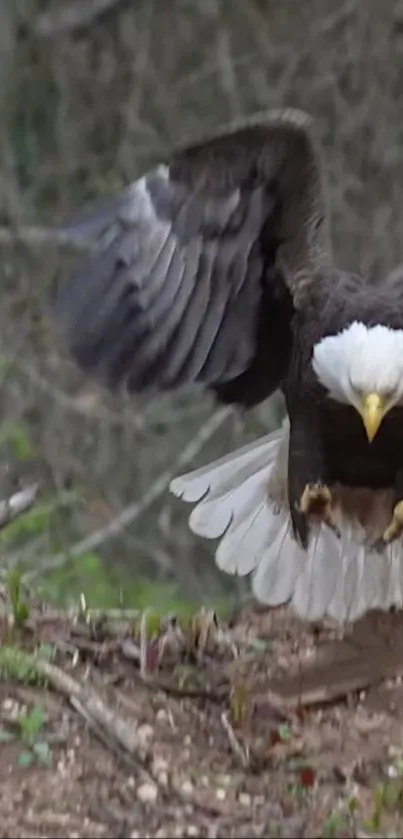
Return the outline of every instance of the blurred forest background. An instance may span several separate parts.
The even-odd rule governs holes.
[[[336,252],[339,264],[377,276],[401,262],[403,215],[403,2],[396,0],[162,0],[0,0],[0,272],[1,294],[0,319],[0,493],[4,498],[14,487],[39,478],[42,486],[37,508],[0,534],[3,569],[20,563],[30,578],[57,602],[66,604],[84,591],[90,605],[158,605],[174,609],[188,601],[220,603],[245,592],[245,583],[222,576],[213,566],[214,545],[192,537],[186,523],[191,508],[171,497],[164,487],[171,476],[218,456],[278,424],[283,408],[276,398],[247,416],[217,415],[212,399],[188,394],[160,399],[114,399],[84,379],[70,364],[47,315],[52,293],[81,256],[58,239],[51,228],[68,220],[86,205],[119,188],[164,157],[175,144],[206,134],[232,120],[271,107],[296,106],[312,113],[324,151]]]

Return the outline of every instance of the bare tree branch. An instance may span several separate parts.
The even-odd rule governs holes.
[[[197,434],[184,449],[173,465],[163,472],[151,485],[141,501],[135,502],[127,507],[123,511],[104,527],[94,532],[78,542],[66,551],[45,559],[37,568],[24,575],[24,580],[28,582],[39,574],[63,566],[69,559],[76,558],[85,553],[96,549],[110,539],[117,536],[144,513],[165,491],[172,478],[182,469],[189,465],[201,450],[207,441],[226,421],[233,412],[232,407],[226,407],[217,411],[206,421]]]
[[[67,247],[75,250],[82,251],[88,250],[91,246],[91,242],[83,236],[45,227],[25,225],[24,226],[6,227],[0,227],[0,246],[6,246],[20,244],[30,247],[39,247],[48,246]]]
[[[34,34],[41,37],[54,37],[63,34],[67,34],[88,27],[97,19],[115,9],[127,0],[77,0],[73,3],[67,3],[60,8],[45,12],[38,17],[34,25]]]
[[[16,45],[17,17],[16,3],[11,0],[4,0],[0,4],[0,75],[1,79],[0,94],[0,156],[1,160],[0,175],[0,213],[5,212],[13,217],[18,215],[20,203],[13,164],[13,153],[12,146],[8,132],[8,111],[12,93],[13,73],[16,54]]]
[[[139,432],[146,433],[147,427],[146,419],[138,412],[131,411],[129,418],[120,412],[109,409],[102,401],[102,393],[94,387],[88,387],[75,396],[69,395],[54,383],[42,375],[40,371],[23,359],[17,358],[12,361],[18,369],[27,377],[32,385],[53,400],[62,410],[77,413],[83,416],[89,416],[99,422],[103,422],[115,426],[131,426]]]
[[[3,529],[13,521],[26,512],[33,504],[36,498],[39,488],[39,484],[34,484],[26,488],[15,493],[7,499],[0,501],[0,529]]]

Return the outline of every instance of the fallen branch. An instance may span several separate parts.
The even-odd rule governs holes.
[[[38,673],[58,692],[63,694],[74,708],[80,711],[87,721],[91,721],[95,728],[101,729],[106,735],[117,743],[123,751],[138,759],[143,765],[147,760],[150,754],[149,748],[137,734],[133,721],[128,723],[105,704],[98,694],[91,688],[81,685],[77,680],[54,664],[38,657],[35,663]]]
[[[196,435],[188,444],[172,466],[159,476],[152,484],[141,501],[138,501],[127,507],[117,516],[103,528],[96,531],[78,542],[66,551],[45,559],[37,568],[24,575],[24,583],[47,571],[62,567],[68,560],[77,558],[83,554],[95,550],[110,539],[117,536],[144,513],[165,491],[175,474],[190,464],[201,450],[207,441],[224,423],[232,413],[232,408],[226,407],[217,411],[209,418]]]
[[[92,687],[80,684],[77,680],[57,666],[38,656],[35,660],[35,665],[39,676],[45,680],[52,688],[66,697],[72,707],[79,713],[102,743],[127,761],[134,761],[141,771],[145,773],[157,786],[162,797],[169,801],[174,796],[180,801],[189,802],[188,798],[183,796],[182,792],[173,786],[167,788],[161,787],[157,779],[149,767],[153,753],[152,745],[137,734],[136,726],[132,719],[128,722],[105,703]],[[192,805],[199,809],[217,814],[216,808],[205,805],[194,800]]]
[[[327,654],[324,660],[320,660],[301,668],[295,673],[270,679],[265,689],[263,702],[269,703],[282,713],[312,706],[323,706],[380,684],[388,680],[403,676],[403,646],[401,642],[390,648],[382,648],[382,654],[374,657],[374,648],[369,647],[365,650],[349,645],[343,652],[340,642],[336,642],[327,649]]]

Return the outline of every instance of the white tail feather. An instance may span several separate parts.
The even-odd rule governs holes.
[[[216,551],[216,561],[219,568],[228,573],[244,575],[254,571],[252,585],[254,594],[259,601],[275,606],[291,601],[295,612],[307,620],[318,620],[327,615],[339,621],[356,620],[371,608],[386,609],[393,605],[403,606],[403,539],[398,539],[379,552],[370,547],[370,542],[383,531],[392,516],[393,496],[391,492],[333,487],[334,510],[341,532],[340,539],[325,525],[312,526],[307,551],[302,549],[293,536],[287,500],[287,476],[289,425],[288,418],[280,429],[210,464],[172,481],[170,490],[187,502],[198,502],[190,515],[189,524],[192,531],[206,538],[221,538]]]

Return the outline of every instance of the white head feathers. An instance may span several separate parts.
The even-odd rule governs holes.
[[[382,325],[368,326],[358,322],[354,322],[339,334],[323,338],[314,348],[312,362],[314,370],[320,382],[328,391],[331,397],[340,402],[357,406],[357,402],[366,394],[376,392],[387,400],[390,407],[403,402],[403,330],[394,330]]]

